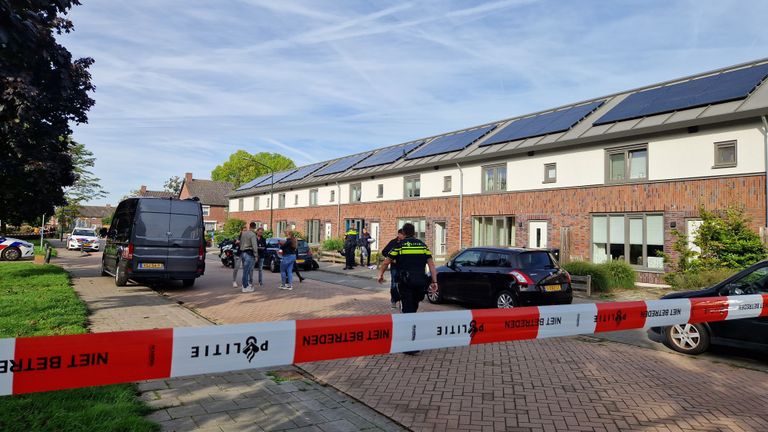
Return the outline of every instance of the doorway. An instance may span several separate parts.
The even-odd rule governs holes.
[[[434,252],[435,256],[443,256],[447,254],[447,239],[446,222],[434,222]]]
[[[529,248],[547,248],[547,241],[548,237],[547,232],[548,221],[529,221],[528,225],[529,229]]]
[[[379,251],[379,246],[380,226],[379,222],[371,222],[370,225],[370,234],[373,241],[371,244],[371,250]]]

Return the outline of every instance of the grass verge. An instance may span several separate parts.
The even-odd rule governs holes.
[[[117,385],[16,396],[0,397],[0,431],[9,432],[64,431],[156,431],[160,427],[142,418],[152,410],[137,399],[138,392],[134,384]],[[70,287],[68,274],[58,266],[27,263],[1,263],[0,268],[0,338],[86,333],[87,311],[85,306]]]
[[[43,243],[43,247],[40,246],[40,238],[30,241],[34,246],[34,251],[35,255],[44,256],[45,254],[45,250],[44,246],[49,245],[50,247],[50,242],[44,238]],[[51,257],[58,257],[57,250],[51,246]]]

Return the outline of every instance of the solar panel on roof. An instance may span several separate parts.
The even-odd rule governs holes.
[[[340,159],[332,163],[314,174],[315,176],[319,176],[333,174],[345,171],[354,165],[363,160],[372,154],[374,152],[368,152],[363,154],[350,156],[345,158]]]
[[[270,177],[270,174],[266,174],[268,175],[263,175],[256,178],[242,185],[235,190],[239,190],[237,191],[249,189],[254,187],[266,180]]]
[[[565,131],[572,127],[603,104],[604,100],[591,103],[520,119],[514,121],[499,131],[492,137],[485,141],[479,146],[485,146]]]
[[[420,148],[406,156],[405,160],[410,160],[440,154],[452,152],[464,149],[499,125],[491,125],[472,130],[460,132],[452,135],[437,137]]]
[[[279,182],[284,182],[291,181],[300,180],[306,177],[314,172],[319,169],[326,164],[326,162],[318,163],[302,167],[297,170],[293,173],[279,180]]]
[[[746,98],[768,75],[768,64],[764,64],[720,74],[634,93],[627,97],[593,124],[598,125],[676,111]]]
[[[291,169],[285,171],[274,173],[274,183],[277,183],[298,170],[295,169]],[[258,186],[264,186],[272,184],[271,176],[268,175],[265,180],[258,184]]]
[[[399,146],[380,150],[378,152],[354,166],[354,169],[359,169],[392,163],[406,156],[411,151],[423,143],[425,141],[418,141]]]

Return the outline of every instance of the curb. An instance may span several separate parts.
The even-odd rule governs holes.
[[[332,274],[346,276],[350,276],[362,279],[369,280],[377,280],[376,275],[367,276],[350,272],[339,271],[334,269],[333,270],[325,268],[321,265],[316,271],[319,271]]]

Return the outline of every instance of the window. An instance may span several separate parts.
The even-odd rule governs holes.
[[[476,250],[469,250],[462,253],[455,258],[453,262],[455,266],[470,267],[479,266],[482,253]]]
[[[384,185],[382,184],[378,184],[377,187],[377,198],[382,198],[383,196]]]
[[[483,176],[482,181],[483,189],[482,187],[483,192],[490,192],[505,191],[506,189],[507,178],[506,165],[497,165],[491,166],[483,167],[482,174]]]
[[[515,242],[515,221],[514,217],[508,216],[492,216],[488,217],[473,217],[473,246],[514,246]]]
[[[350,187],[350,196],[349,200],[351,204],[352,203],[361,202],[361,186],[360,182],[355,184],[351,184]]]
[[[318,189],[311,189],[309,192],[309,204],[310,206],[314,206],[318,205]]]
[[[507,253],[491,252],[485,252],[482,261],[481,266],[486,267],[511,267],[511,262],[510,257]]]
[[[320,244],[320,220],[307,220],[307,227],[306,231],[307,241],[311,244]]]
[[[415,198],[420,197],[420,175],[410,176],[404,178],[404,198]]]
[[[760,294],[768,294],[768,267],[760,267],[745,275],[727,284],[724,288],[727,292],[727,295]]]
[[[335,190],[331,190],[330,193],[330,197],[329,201],[332,202],[336,201],[335,200]]]
[[[298,194],[295,194],[294,199],[294,206],[297,206],[298,205],[298,201],[299,197]]]
[[[516,267],[520,268],[524,270],[553,268],[554,266],[551,255],[548,252],[542,251],[540,252],[528,252],[517,255],[517,262]]]
[[[288,224],[286,220],[281,220],[277,222],[277,230],[272,234],[276,237],[280,237],[284,236],[285,232],[288,228]]]
[[[210,214],[210,206],[206,205],[203,205],[202,208],[202,215],[205,216],[209,216]]]
[[[345,232],[351,230],[349,229],[353,229],[359,233],[357,234],[362,234],[362,229],[365,225],[365,223],[364,219],[345,219]]]
[[[451,192],[452,188],[452,176],[444,176],[443,181],[443,192]]]
[[[620,182],[648,180],[648,153],[647,146],[643,145],[620,149],[613,149],[607,150],[607,182]]]
[[[204,222],[205,231],[208,232],[217,230],[216,229],[217,224],[215,221],[211,222],[205,221],[207,222]]]
[[[279,209],[285,208],[286,204],[286,194],[284,193],[280,193],[278,196],[278,208],[281,208]]]
[[[427,240],[426,239],[426,219],[416,218],[405,218],[401,219],[398,219],[397,226],[400,229],[404,224],[409,223],[413,224],[415,229],[415,237],[423,241]]]
[[[663,270],[663,259],[659,254],[664,251],[664,243],[663,214],[611,214],[609,215],[594,215],[592,219],[592,260],[596,263],[601,263],[610,260],[623,260],[634,266],[657,270]]]
[[[267,208],[271,208],[271,205],[270,198],[267,198],[266,201],[266,206]]]
[[[556,183],[557,172],[556,163],[548,163],[544,165],[544,183]]]
[[[245,199],[242,198],[238,199],[238,207],[237,211],[243,211],[244,205],[244,200]]]
[[[255,197],[254,202],[254,210],[259,210],[260,208],[260,197]]]
[[[713,168],[722,168],[735,167],[737,163],[736,141],[729,141],[725,142],[718,142],[714,143],[715,151],[714,164]]]

